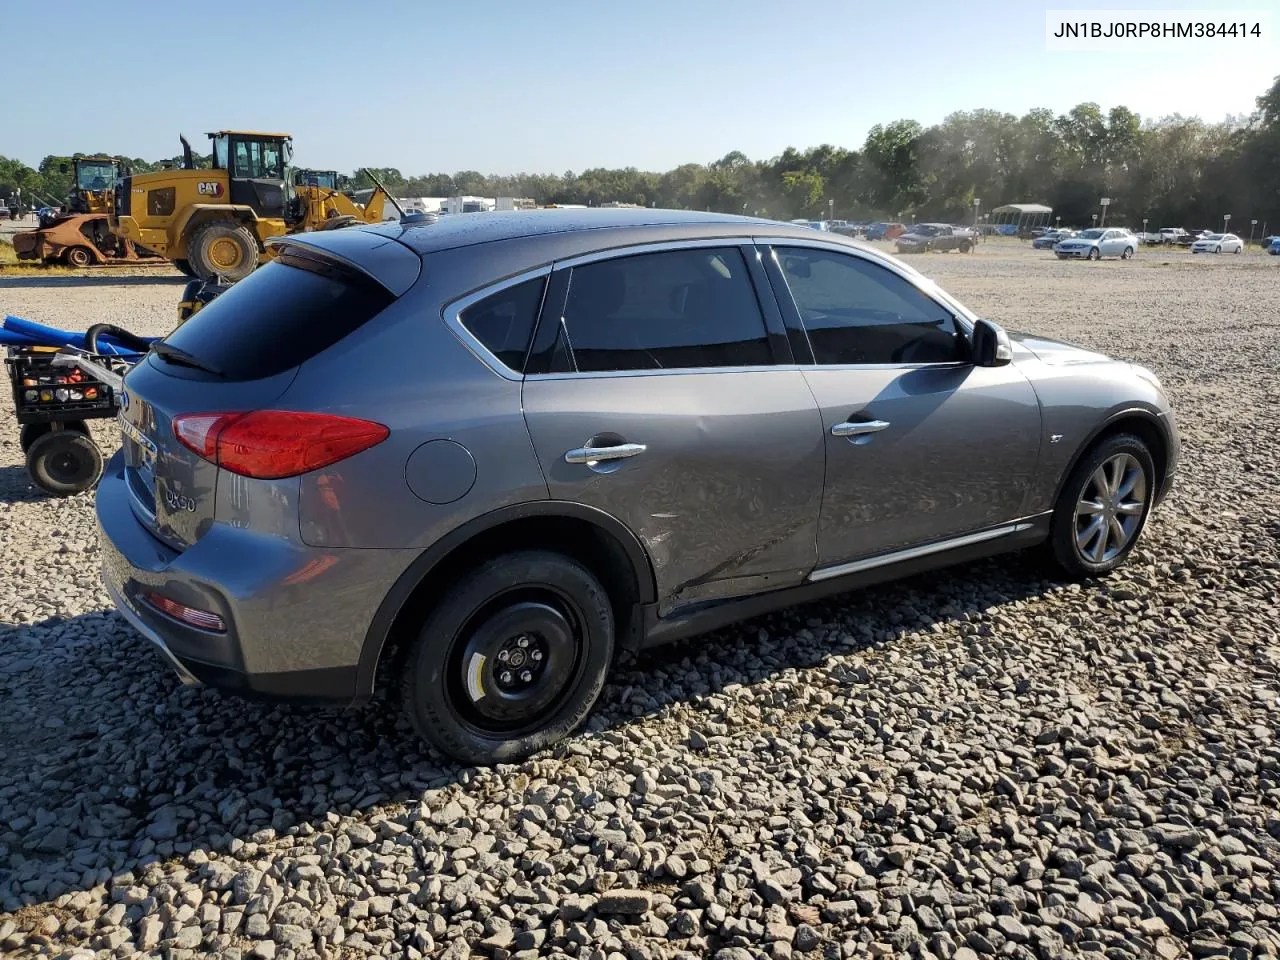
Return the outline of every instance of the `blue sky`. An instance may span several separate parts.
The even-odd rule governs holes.
[[[467,0],[308,0],[299,4],[221,0],[214,4],[155,0],[15,2],[1,3],[8,90],[26,76],[39,77],[4,105],[0,153],[35,164],[45,155],[99,150],[153,159],[177,154],[180,131],[202,150],[206,131],[228,127],[290,131],[300,164],[349,170],[361,165],[396,166],[406,175],[474,168],[484,173],[547,172],[630,165],[660,171],[684,162],[709,162],[736,148],[754,159],[824,142],[859,148],[872,124],[908,117],[929,125],[955,110],[988,107],[1019,114],[1039,105],[1061,112],[1082,101],[1127,105],[1147,118],[1178,112],[1213,120],[1249,111],[1280,69],[1280,45],[1117,54],[1046,51],[1045,9],[1214,9],[1215,0],[1134,0],[1128,3],[1061,0],[804,0]],[[1230,8],[1279,9],[1273,0],[1238,0]],[[86,70],[40,68],[45,57]]]

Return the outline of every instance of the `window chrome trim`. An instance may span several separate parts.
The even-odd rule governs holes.
[[[785,246],[796,246],[807,247],[860,258],[888,270],[908,283],[954,317],[966,336],[971,337],[977,316],[939,287],[934,281],[915,270],[899,263],[881,252],[859,244],[834,242],[821,237],[807,238],[762,235],[752,238],[756,244],[772,247]],[[881,368],[885,365],[866,365]]]
[[[627,377],[682,376],[717,374],[735,374],[773,372],[789,372],[794,373],[814,368],[800,366],[793,364],[769,364],[756,366],[679,367],[653,369],[605,371],[584,371],[532,374],[526,375],[524,379],[530,381],[579,380],[600,379],[615,379]]]
[[[526,379],[522,370],[514,370],[507,366],[467,329],[460,318],[462,312],[479,302],[506,289],[539,277],[548,278],[552,271],[552,264],[547,264],[540,267],[510,276],[477,289],[446,304],[441,313],[446,325],[461,342],[493,372],[506,380],[518,383]],[[539,315],[543,305],[539,304]],[[543,293],[545,299],[545,285]]]
[[[875,556],[815,569],[808,576],[809,581],[816,582],[934,554],[1003,537],[1030,529],[1034,524],[1024,521],[1015,523],[952,538]]]
[[[679,240],[663,240],[598,250],[557,261],[553,265],[553,270],[558,271],[605,260],[634,256],[647,253],[667,252],[710,247],[736,247],[746,259],[747,249],[753,246],[753,237],[744,235],[715,238],[702,237]],[[748,275],[748,283],[752,280]],[[750,284],[754,291],[754,283]]]

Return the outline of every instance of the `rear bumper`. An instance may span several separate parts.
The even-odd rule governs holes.
[[[192,547],[177,552],[154,537],[134,514],[123,474],[123,453],[117,452],[107,465],[97,490],[96,505],[104,585],[117,609],[151,643],[184,683],[208,685],[247,695],[321,703],[347,703],[358,697],[357,670],[369,622],[386,589],[400,570],[401,551],[327,550],[215,523]],[[227,629],[217,632],[196,628],[159,611],[140,598],[147,589],[197,609],[218,613]],[[379,574],[385,565],[388,579]]]

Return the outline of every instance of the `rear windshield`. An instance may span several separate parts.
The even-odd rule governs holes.
[[[299,365],[341,340],[386,308],[395,298],[390,292],[359,274],[319,261],[284,254],[233,285],[165,338],[165,342],[186,352],[227,379],[239,381],[270,377]]]

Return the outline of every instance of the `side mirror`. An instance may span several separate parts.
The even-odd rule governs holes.
[[[974,326],[972,337],[973,357],[974,363],[979,366],[992,367],[1007,365],[1012,359],[1012,346],[1007,333],[997,323],[984,319],[979,319]]]

